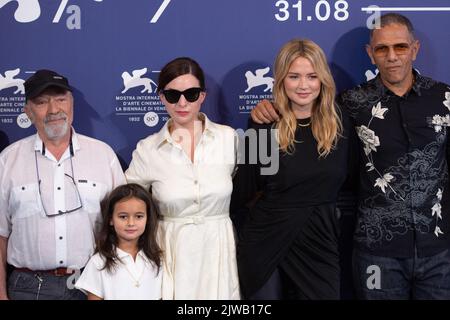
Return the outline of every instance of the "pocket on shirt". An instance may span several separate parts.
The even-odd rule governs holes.
[[[30,217],[41,213],[45,215],[43,211],[41,200],[39,194],[39,188],[37,183],[28,184],[22,185],[12,188],[11,193],[11,200],[9,203],[9,211],[12,212],[12,219],[21,219]]]
[[[92,180],[79,180],[77,183],[79,188],[80,194],[82,201],[83,207],[88,213],[95,214],[100,213],[100,202],[106,194],[108,190],[106,185],[100,182]]]

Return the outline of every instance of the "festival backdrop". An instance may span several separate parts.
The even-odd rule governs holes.
[[[203,110],[212,120],[238,128],[245,128],[250,111],[261,98],[271,98],[273,83],[273,61],[280,47],[287,41],[294,38],[309,38],[318,43],[326,52],[339,92],[373,77],[377,71],[365,53],[365,45],[375,17],[386,10],[405,14],[412,20],[422,45],[415,66],[421,73],[450,84],[450,0],[442,0],[193,0],[0,0],[0,143],[1,148],[36,131],[22,110],[25,102],[23,83],[34,71],[43,68],[53,69],[67,76],[74,88],[75,106],[74,126],[78,132],[100,139],[111,145],[127,167],[137,141],[159,130],[168,116],[156,93],[158,73],[165,63],[176,57],[187,56],[194,58],[202,65],[207,77],[207,97]]]
[[[38,69],[52,69],[68,77],[74,89],[75,107],[74,126],[77,132],[105,141],[116,151],[125,170],[131,159],[131,154],[139,140],[159,130],[167,120],[168,116],[156,93],[158,74],[164,64],[176,57],[189,56],[198,61],[206,72],[207,98],[202,109],[212,120],[238,128],[246,128],[249,113],[259,100],[272,97],[274,58],[282,45],[292,38],[309,38],[318,43],[326,52],[339,92],[374,77],[377,71],[366,55],[365,48],[373,22],[381,13],[389,11],[402,13],[409,17],[415,25],[417,38],[421,41],[421,47],[415,67],[419,72],[450,84],[450,0],[191,0],[0,0],[0,150],[17,140],[36,132],[24,112],[24,81]],[[341,238],[342,298],[352,298],[351,267],[351,244],[354,215],[343,213]]]

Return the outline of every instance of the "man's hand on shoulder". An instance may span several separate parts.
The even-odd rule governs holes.
[[[271,102],[265,99],[261,101],[260,101],[251,112],[251,117],[254,122],[260,124],[266,123],[267,124],[274,122],[279,120],[279,116],[275,108]]]

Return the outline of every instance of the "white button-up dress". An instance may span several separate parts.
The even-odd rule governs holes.
[[[153,197],[162,217],[159,229],[159,239],[164,252],[162,293],[163,299],[240,299],[233,225],[229,217],[229,208],[232,189],[232,176],[236,161],[237,138],[235,132],[232,128],[214,123],[204,116],[204,131],[196,147],[193,163],[178,144],[173,140],[168,129],[168,123],[157,133],[142,140],[138,143],[129,167],[125,174],[128,181],[141,184],[147,189],[151,187]]]

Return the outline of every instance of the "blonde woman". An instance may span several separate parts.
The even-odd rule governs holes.
[[[270,144],[270,139],[266,142],[261,140],[266,139],[270,131],[275,132],[278,145],[279,169],[274,175],[261,175],[261,168],[268,165],[246,163],[239,167],[234,183],[233,208],[238,207],[239,214],[250,206],[249,211],[239,233],[238,252],[238,267],[242,293],[247,299],[340,299],[340,275],[338,246],[339,230],[339,215],[336,209],[336,203],[338,192],[346,178],[349,147],[348,131],[349,123],[335,104],[335,85],[322,49],[312,41],[296,39],[288,42],[281,49],[275,61],[274,103],[280,115],[280,120],[270,125],[259,125],[252,123],[251,128],[257,129],[258,147]],[[247,158],[252,151],[251,142],[247,141],[246,148]]]

